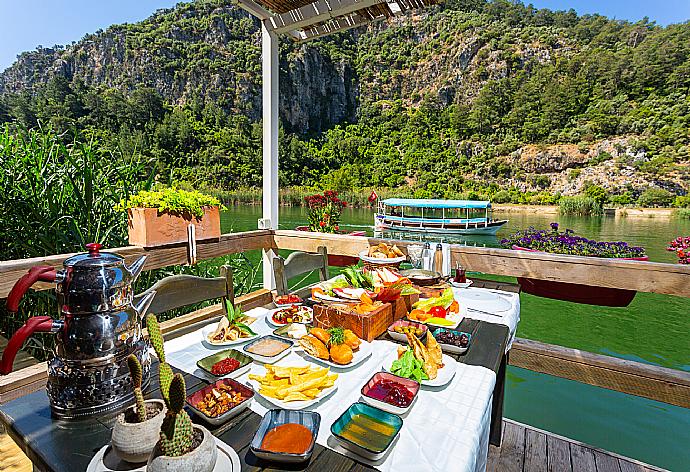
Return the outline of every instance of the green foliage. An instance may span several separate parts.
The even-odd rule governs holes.
[[[603,207],[609,200],[610,198],[608,191],[602,187],[594,184],[590,184],[585,187],[584,195],[594,200],[598,205]]]
[[[146,408],[142,390],[142,378],[143,376],[142,367],[137,357],[133,354],[127,357],[127,362],[131,377],[135,401],[136,411],[137,417],[139,422],[144,422],[147,418]]]
[[[177,373],[173,378],[170,385],[166,403],[168,410],[161,426],[160,441],[160,447],[163,455],[171,457],[178,457],[190,451],[192,447],[193,431],[193,426],[190,418],[184,409],[186,390],[184,379],[181,374]]]
[[[135,195],[130,195],[128,199],[123,199],[118,206],[118,210],[125,210],[131,208],[157,208],[160,213],[183,214],[190,214],[199,218],[203,217],[205,207],[221,206],[220,201],[215,197],[203,194],[197,191],[188,191],[175,188],[164,188],[159,190],[147,191],[141,191]]]
[[[155,351],[158,358],[161,363],[165,363],[166,361],[165,353],[164,348],[164,342],[160,328],[160,326],[155,315],[153,314],[148,314],[146,317],[146,323],[148,331],[150,341]]]
[[[677,208],[690,208],[690,195],[684,195],[682,196],[678,196],[674,199],[673,206]]]
[[[690,208],[680,208],[676,210],[675,209],[676,216],[680,219],[690,219]]]
[[[593,198],[586,196],[574,196],[570,197],[562,197],[559,201],[559,213],[562,215],[575,215],[580,216],[599,215],[603,212],[601,205]]]
[[[674,196],[667,190],[659,188],[650,188],[641,193],[637,201],[640,206],[647,207],[660,207],[669,206],[674,200]]]

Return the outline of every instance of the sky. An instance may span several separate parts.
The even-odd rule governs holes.
[[[139,21],[147,17],[159,8],[166,8],[174,5],[177,0],[112,0],[108,1],[90,0],[0,0],[0,71],[12,64],[20,52],[34,49],[39,45],[49,47],[58,44],[64,45],[80,39],[85,35],[118,23]],[[690,17],[690,0],[531,0],[523,3],[532,3],[535,7],[559,10],[575,9],[579,14],[598,13],[614,18],[636,21],[646,16],[662,25],[687,21]]]

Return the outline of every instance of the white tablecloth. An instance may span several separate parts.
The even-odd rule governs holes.
[[[372,355],[360,365],[347,370],[333,370],[339,374],[337,391],[329,397],[309,408],[321,414],[321,426],[317,439],[318,443],[385,471],[414,471],[427,470],[474,472],[485,470],[487,457],[492,394],[496,379],[494,371],[483,367],[458,364],[456,374],[448,386],[435,388],[423,387],[411,410],[403,419],[404,423],[398,440],[384,458],[374,463],[366,461],[338,447],[330,436],[330,426],[351,404],[359,400],[361,387],[376,372],[382,370],[384,357],[397,348],[397,344],[377,339],[373,344]],[[207,348],[202,342],[201,329],[165,343],[168,362],[177,368],[200,377],[205,376],[196,366],[196,361],[217,351]],[[251,309],[248,314],[259,318],[251,327],[260,334],[269,334],[274,328],[265,320],[266,308]],[[257,394],[250,408],[261,416],[274,406]],[[280,365],[303,364],[304,360],[298,352],[292,352],[277,363]],[[264,366],[253,362],[250,372],[242,375],[237,380],[247,383],[249,373],[264,374]]]
[[[472,291],[493,293],[502,298],[510,303],[510,308],[504,311],[489,311],[493,314],[488,314],[475,311],[470,308],[467,313],[468,318],[485,321],[490,323],[501,324],[507,326],[510,332],[509,341],[506,347],[506,352],[509,351],[515,338],[517,326],[520,319],[520,299],[519,294],[503,291],[480,288],[475,288],[471,287],[465,289],[453,288],[454,293],[458,299],[462,300],[462,295],[463,291],[473,292]]]

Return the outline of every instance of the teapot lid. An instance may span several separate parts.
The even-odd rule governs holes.
[[[69,258],[64,261],[64,266],[67,267],[92,268],[120,265],[124,263],[124,258],[116,254],[106,252],[102,253],[100,251],[102,245],[94,242],[85,245],[88,250],[88,253],[79,254]]]

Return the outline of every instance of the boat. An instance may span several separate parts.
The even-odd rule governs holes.
[[[328,265],[334,267],[345,267],[357,264],[359,260],[358,256],[353,256],[332,254],[328,254]],[[366,236],[366,231],[353,231],[348,233],[340,232],[337,234],[345,234],[351,236]],[[310,231],[310,228],[307,226],[297,226],[295,229],[298,231]]]
[[[387,230],[438,233],[475,234],[495,234],[508,220],[493,220],[490,201],[458,200],[390,198],[384,200],[379,200],[374,218],[374,227],[376,231]]]

